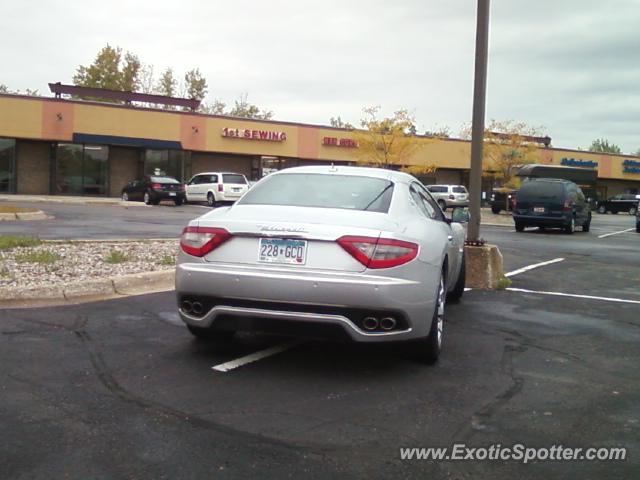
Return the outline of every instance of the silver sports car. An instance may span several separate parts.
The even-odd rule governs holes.
[[[417,356],[428,362],[436,362],[441,351],[445,301],[458,299],[463,295],[465,278],[464,253],[465,227],[446,218],[437,203],[419,181],[405,173],[373,168],[315,166],[291,168],[269,175],[255,185],[234,206],[216,209],[192,221],[183,231],[176,273],[176,288],[180,316],[194,335],[201,338],[227,337],[239,330],[328,338],[344,338],[359,342],[408,341]],[[464,212],[455,210],[452,218],[466,220]]]

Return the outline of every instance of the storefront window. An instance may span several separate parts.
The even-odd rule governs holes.
[[[107,190],[108,168],[108,147],[76,144],[58,144],[56,151],[56,193],[64,195],[104,195]]]
[[[15,154],[15,140],[4,139],[0,139],[0,193],[9,193],[14,191],[14,176]]]
[[[153,150],[149,149],[145,151],[144,174],[149,175],[157,174],[159,169],[160,174],[170,176],[181,180],[181,176],[184,152],[177,150]]]

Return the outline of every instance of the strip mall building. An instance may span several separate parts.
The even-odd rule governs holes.
[[[234,171],[243,173],[254,180],[271,171],[293,166],[329,163],[356,163],[358,147],[348,130],[288,122],[253,120],[94,102],[2,94],[0,98],[0,193],[119,196],[123,186],[129,181],[160,168],[168,174],[184,180],[202,171]],[[629,191],[635,193],[640,189],[640,158],[631,156],[598,154],[582,151],[543,147],[537,150],[538,163],[579,166],[598,169],[598,192],[600,198]],[[434,142],[425,137],[424,143],[407,161],[407,165],[436,165],[438,170],[424,182],[434,183],[467,184],[470,158],[470,143],[464,140],[448,139]]]

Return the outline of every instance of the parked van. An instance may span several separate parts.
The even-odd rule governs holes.
[[[524,182],[516,195],[516,201],[513,212],[516,231],[521,232],[527,227],[532,226],[543,228],[562,228],[565,232],[570,234],[574,233],[576,226],[580,226],[584,232],[588,232],[590,228],[591,218],[590,206],[581,189],[574,183],[568,180],[541,178],[533,178]]]

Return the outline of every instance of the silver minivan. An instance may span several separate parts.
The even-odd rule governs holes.
[[[469,203],[469,195],[465,186],[459,185],[428,185],[426,187],[441,207],[443,211],[448,207],[468,207]]]

